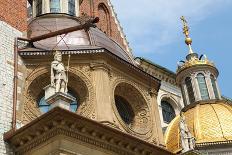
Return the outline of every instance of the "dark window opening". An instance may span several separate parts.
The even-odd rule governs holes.
[[[174,108],[173,108],[169,102],[165,101],[161,101],[162,113],[164,122],[169,123],[174,119],[176,115],[175,114]]]
[[[204,75],[200,73],[200,74],[197,75],[197,79],[201,95],[202,100],[206,100],[209,99],[209,95],[208,90],[206,83],[205,76]]]
[[[37,0],[36,5],[36,16],[38,16],[42,14],[42,0]]]
[[[70,15],[74,16],[76,14],[75,5],[75,0],[68,0],[68,11]]]
[[[60,0],[50,0],[50,12],[53,13],[60,13],[61,12],[60,5]]]
[[[213,88],[214,94],[216,99],[219,99],[219,96],[217,88],[216,81],[213,75],[210,76],[211,80],[211,83]]]
[[[190,77],[187,77],[185,80],[185,82],[187,89],[189,99],[190,103],[196,102],[195,101],[194,93],[192,85],[192,81]]]
[[[115,102],[117,110],[118,110],[119,114],[124,122],[129,125],[133,121],[134,117],[135,116],[131,106],[130,105],[125,99],[120,96],[115,96]]]

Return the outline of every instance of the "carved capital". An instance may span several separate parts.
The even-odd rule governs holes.
[[[90,66],[91,70],[102,70],[108,73],[109,77],[112,77],[112,71],[110,70],[112,70],[110,66],[104,62],[93,62],[95,63],[90,63]]]
[[[148,91],[148,93],[149,93],[151,97],[156,96],[158,95],[158,91],[156,89],[152,88],[151,87]]]

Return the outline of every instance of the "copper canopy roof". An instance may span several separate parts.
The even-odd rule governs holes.
[[[45,39],[39,41],[33,42],[33,46],[38,49],[45,50],[69,50],[88,49],[92,49],[93,47],[97,47],[104,48],[121,58],[133,64],[133,57],[130,53],[126,51],[116,42],[110,38],[103,32],[96,27],[88,27],[88,28],[59,35]],[[29,23],[28,30],[28,38],[37,37],[49,33],[76,26],[80,26],[83,22],[84,19],[80,17],[80,18],[70,16],[63,14],[46,14],[36,18]]]

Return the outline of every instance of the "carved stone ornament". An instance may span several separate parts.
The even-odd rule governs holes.
[[[58,107],[53,109],[39,118],[38,118],[21,128],[16,131],[10,131],[4,134],[4,140],[10,144],[14,149],[15,153],[20,155],[23,154],[31,154],[35,152],[45,154],[59,153],[63,151],[68,152],[72,152],[83,154],[85,150],[81,149],[77,147],[69,147],[79,144],[95,151],[99,151],[108,152],[108,154],[129,155],[171,155],[171,153],[166,150],[146,142],[133,136],[127,134],[120,131],[104,125],[71,112]],[[61,147],[62,144],[58,142],[64,142],[71,145],[64,145]],[[58,143],[61,145],[52,145]],[[54,143],[50,143],[52,139]]]
[[[149,138],[152,134],[152,123],[151,112],[149,104],[149,100],[145,99],[146,97],[146,91],[142,92],[136,85],[130,82],[122,80],[120,80],[116,82],[113,91],[114,89],[114,95],[120,96],[127,100],[132,108],[135,115],[132,123],[128,125],[124,123],[124,122],[121,118],[115,105],[116,104],[113,104],[113,108],[118,119],[120,123],[124,128],[126,131],[139,137],[145,139]],[[115,101],[112,102],[115,103]]]

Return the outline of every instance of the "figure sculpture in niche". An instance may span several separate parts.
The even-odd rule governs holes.
[[[56,93],[58,92],[67,93],[68,89],[67,91],[67,86],[68,78],[67,80],[66,70],[64,64],[62,62],[62,56],[61,52],[57,51],[56,50],[54,57],[54,61],[52,61],[51,66],[51,86],[55,87],[55,91]]]
[[[180,122],[179,124],[180,128],[181,144],[183,150],[182,151],[182,152],[186,152],[194,149],[195,143],[195,139],[190,132],[188,128],[186,123],[185,122],[185,117],[181,111],[180,116]]]

